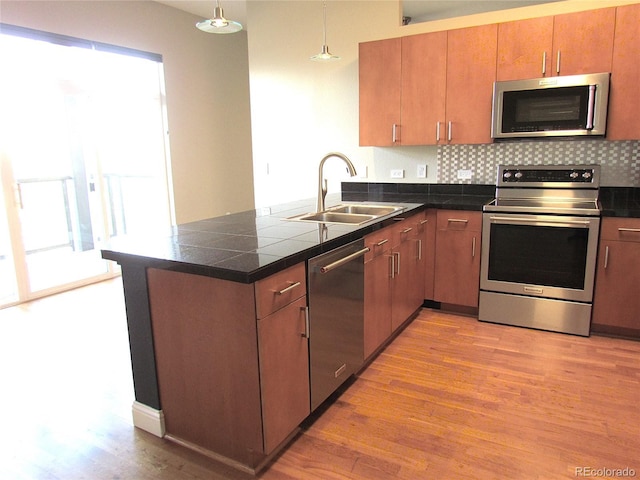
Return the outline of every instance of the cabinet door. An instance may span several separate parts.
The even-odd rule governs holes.
[[[481,213],[442,210],[438,212],[438,229],[436,235],[436,250],[434,300],[443,303],[473,307],[478,307],[480,267],[481,237]]]
[[[364,355],[365,359],[375,352],[390,336],[392,332],[391,323],[391,259],[389,247],[385,252],[366,262],[364,268],[365,273],[364,312]]]
[[[359,44],[359,139],[360,146],[391,146],[395,144],[393,134],[394,125],[396,125],[396,140],[400,137],[401,67],[401,38],[391,39]]]
[[[517,21],[498,24],[498,33],[497,80],[503,81],[534,78],[553,75],[552,60],[553,16],[549,16]]]
[[[638,95],[638,80],[640,76],[640,4],[617,7],[614,46],[614,53],[612,66],[609,114],[607,129],[607,139],[612,140],[635,140],[640,138],[640,121],[637,116],[640,111],[640,95]]]
[[[555,58],[553,68],[557,75],[570,75],[590,73],[610,72],[612,67],[613,45],[615,21],[615,8],[607,8],[554,16],[553,50]],[[560,55],[560,59],[558,63],[558,55]]]
[[[436,210],[428,210],[426,213],[426,220],[424,236],[423,253],[425,263],[424,267],[425,271],[424,294],[424,299],[433,300],[434,296],[435,261],[436,233]]]
[[[493,83],[496,76],[497,46],[497,24],[494,24],[448,31],[446,108],[446,137],[449,144],[479,144],[492,142],[490,129],[491,121]]]
[[[269,455],[310,413],[310,397],[308,351],[308,340],[305,335],[305,320],[306,296],[258,321],[258,333],[260,377],[264,440],[264,452]]]
[[[441,128],[445,118],[446,66],[447,50],[447,31],[410,36],[402,38],[402,67],[401,110],[401,145],[432,145],[444,138],[444,129]]]

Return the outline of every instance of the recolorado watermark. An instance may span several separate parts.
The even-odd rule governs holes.
[[[601,477],[627,478],[636,477],[636,470],[630,467],[620,468],[598,468],[586,466],[582,467],[575,467],[575,477],[589,477],[596,478]]]

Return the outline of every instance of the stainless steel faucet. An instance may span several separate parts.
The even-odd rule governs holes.
[[[317,202],[317,212],[325,211],[325,200],[327,193],[327,180],[323,178],[323,168],[327,159],[333,157],[337,157],[341,159],[346,163],[348,172],[352,177],[356,175],[356,171],[354,166],[350,160],[343,154],[336,152],[331,152],[324,156],[320,162],[319,167],[318,193]]]

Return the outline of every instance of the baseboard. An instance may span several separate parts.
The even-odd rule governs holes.
[[[136,401],[132,405],[132,414],[134,426],[161,438],[165,436],[165,428],[164,415],[162,410],[157,410]]]

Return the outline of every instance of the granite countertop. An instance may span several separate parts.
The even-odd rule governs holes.
[[[291,202],[265,209],[254,210],[173,226],[165,232],[152,235],[116,237],[102,251],[103,258],[116,261],[123,265],[130,263],[202,275],[245,283],[252,283],[300,262],[360,238],[393,222],[393,217],[426,208],[482,211],[482,206],[494,199],[495,185],[400,184],[345,182],[342,186],[342,193],[329,195],[326,202],[328,207],[344,202],[390,203],[406,207],[404,212],[359,226],[287,221],[288,217],[315,211],[315,198]],[[640,217],[640,188],[602,187],[599,192],[603,216]]]

